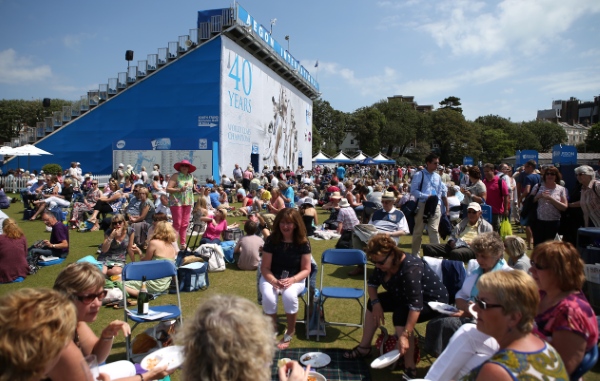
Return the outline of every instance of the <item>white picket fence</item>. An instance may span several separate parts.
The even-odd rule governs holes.
[[[11,180],[8,176],[0,176],[0,182],[3,186],[5,193],[18,193],[22,189],[27,187],[28,178],[17,178],[13,177]],[[109,181],[111,175],[109,174],[107,175],[92,175],[92,180],[98,180],[101,188]]]

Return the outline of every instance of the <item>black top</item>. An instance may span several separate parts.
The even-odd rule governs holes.
[[[292,243],[286,243],[282,242],[277,245],[273,244],[271,237],[268,237],[263,247],[263,252],[271,253],[272,255],[271,271],[277,279],[281,279],[281,274],[283,270],[287,270],[289,273],[288,277],[291,277],[299,273],[301,269],[301,259],[303,255],[311,255],[311,249],[310,242],[299,246]]]
[[[434,271],[418,256],[407,254],[397,273],[391,276],[387,282],[384,282],[385,273],[376,267],[368,281],[368,286],[377,288],[381,285],[386,291],[391,292],[399,303],[406,305],[412,310],[422,310],[424,303],[432,301],[448,303],[448,293],[445,286]]]

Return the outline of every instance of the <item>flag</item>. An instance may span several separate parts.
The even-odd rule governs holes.
[[[318,67],[319,63],[318,60],[317,60],[314,66],[315,68]]]

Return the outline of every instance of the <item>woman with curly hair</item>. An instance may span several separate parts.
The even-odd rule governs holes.
[[[344,352],[344,357],[351,359],[361,358],[369,356],[371,351],[371,343],[376,330],[381,325],[385,325],[384,312],[392,312],[393,323],[398,338],[398,349],[404,358],[406,368],[405,373],[412,378],[416,378],[416,365],[414,361],[414,344],[413,331],[416,324],[429,320],[440,315],[428,305],[430,301],[448,303],[448,292],[440,279],[432,269],[418,256],[408,255],[401,250],[393,239],[386,234],[377,234],[370,239],[367,245],[366,252],[370,261],[375,265],[375,269],[368,281],[368,292],[369,298],[362,338],[360,344],[350,351]],[[378,293],[379,286],[383,286],[384,292]]]
[[[0,236],[0,283],[9,283],[22,280],[29,274],[29,268],[27,260],[27,241],[23,231],[17,224],[15,220],[11,218],[6,218],[2,224],[2,233]]]

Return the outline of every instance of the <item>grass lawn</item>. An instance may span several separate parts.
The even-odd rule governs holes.
[[[254,272],[238,270],[236,264],[228,264],[225,272],[209,274],[210,286],[206,291],[181,294],[184,319],[193,315],[196,308],[203,299],[215,294],[236,294],[256,302],[256,277]],[[0,285],[0,294],[24,287],[47,287],[51,288],[58,274],[66,265],[90,254],[95,255],[97,247],[103,239],[103,232],[94,232],[82,233],[71,231],[70,239],[71,250],[66,262],[60,265],[41,268],[37,274],[29,277],[22,283]],[[303,324],[298,324],[296,328],[297,334],[291,343],[291,347],[315,348],[351,348],[357,345],[360,340],[362,330],[343,327],[327,327],[327,336],[319,341],[306,341]],[[30,245],[37,240],[49,238],[49,233],[45,231],[45,225],[39,220],[34,222],[22,221],[23,204],[15,202],[4,212],[18,221],[25,234]],[[359,306],[354,302],[339,302],[331,299],[326,305],[326,318],[331,321],[359,321]],[[336,270],[330,267],[331,272],[325,276],[327,284],[361,287],[362,283],[359,277],[348,278],[345,270]],[[90,326],[98,335],[110,321],[123,318],[123,310],[116,310],[112,308],[102,308],[97,320]],[[372,380],[399,380],[403,372],[387,369],[377,370],[373,369],[371,373]],[[323,241],[311,240],[314,259],[320,264],[321,255],[323,251],[334,246],[336,241]],[[109,362],[125,358],[125,344],[122,336],[118,336],[115,340]],[[418,366],[419,377],[424,377],[431,363],[427,358],[421,361]],[[600,366],[597,365],[584,379],[600,381]],[[411,251],[411,236],[401,238],[400,246],[405,250]],[[157,299],[162,303],[176,303],[176,295],[165,295]],[[386,315],[386,328],[393,331],[391,313]],[[329,213],[320,210],[319,221],[324,221]],[[228,223],[246,220],[245,218],[228,217]],[[417,329],[424,334],[426,324],[420,324]],[[178,372],[171,376],[171,380],[180,380]],[[423,235],[423,243],[428,243],[428,237]],[[135,333],[142,332],[139,326]],[[280,335],[283,331],[283,326],[280,326]],[[284,316],[281,307],[279,313]],[[370,265],[368,271],[374,268]],[[237,208],[241,204],[235,204]],[[365,360],[370,362],[372,358]]]

